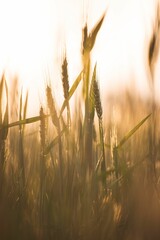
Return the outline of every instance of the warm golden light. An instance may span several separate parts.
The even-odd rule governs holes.
[[[81,69],[81,58],[80,53],[82,33],[82,28],[87,20],[90,30],[102,14],[106,11],[106,18],[99,34],[92,54],[93,64],[97,62],[101,87],[103,96],[106,96],[108,92],[117,92],[122,87],[130,87],[133,82],[140,93],[144,95],[149,95],[148,79],[146,71],[146,58],[145,54],[146,48],[146,44],[149,40],[154,20],[154,11],[155,1],[133,0],[128,1],[124,0],[120,1],[116,0],[112,1],[96,0],[92,1],[38,0],[1,0],[0,5],[1,12],[0,15],[0,32],[1,36],[0,47],[0,74],[5,68],[11,75],[18,74],[21,83],[24,87],[29,89],[31,95],[35,96],[35,102],[42,101],[42,93],[48,73],[52,80],[53,86],[55,93],[62,97],[60,75],[60,67],[63,51],[66,45],[69,64],[69,71],[71,82],[78,74]]]

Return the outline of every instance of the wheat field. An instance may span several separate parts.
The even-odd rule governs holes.
[[[48,239],[63,240],[87,240],[91,239],[110,240],[143,240],[160,239],[160,230],[159,226],[160,218],[160,147],[159,108],[155,100],[154,91],[152,91],[151,98],[144,102],[136,93],[127,91],[121,95],[109,99],[107,105],[107,115],[106,108],[102,103],[96,63],[92,72],[91,67],[92,62],[91,53],[106,15],[104,13],[89,32],[87,23],[82,30],[81,53],[83,68],[71,86],[70,84],[67,55],[65,51],[61,68],[61,76],[64,99],[62,106],[58,108],[54,96],[52,86],[49,80],[44,91],[46,98],[46,104],[41,106],[37,116],[27,117],[28,93],[24,96],[23,91],[19,91],[18,79],[14,79],[14,86],[10,97],[5,73],[1,76],[0,87],[0,240],[20,239],[44,240]],[[157,23],[148,47],[148,66],[152,77],[151,90],[154,85],[154,66],[156,62],[159,40],[158,36],[159,30],[159,18],[157,10]],[[70,100],[75,96],[77,91],[81,91],[80,98],[76,98],[74,108],[71,112]]]

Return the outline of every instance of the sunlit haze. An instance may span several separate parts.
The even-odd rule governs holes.
[[[53,92],[58,99],[62,99],[63,96],[60,76],[61,72],[60,68],[65,47],[67,52],[69,69],[70,83],[72,83],[81,70],[81,50],[82,28],[87,20],[90,31],[95,24],[104,12],[106,12],[106,16],[101,29],[98,35],[94,49],[92,53],[92,63],[97,62],[100,85],[104,102],[109,93],[117,93],[120,89],[125,87],[130,88],[134,85],[137,91],[143,96],[149,96],[147,56],[147,48],[151,36],[155,13],[156,0],[94,0],[90,1],[60,0],[0,0],[0,33],[1,37],[0,44],[0,75],[5,69],[8,83],[12,82],[12,77],[15,75],[19,76],[20,86],[23,86],[24,91],[29,90],[29,97],[31,100],[30,111],[34,111],[39,102],[43,104],[45,84],[50,80],[53,87]],[[160,73],[157,66],[156,73]],[[155,86],[159,86],[157,82]]]

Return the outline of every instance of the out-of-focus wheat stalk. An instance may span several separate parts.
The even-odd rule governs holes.
[[[3,127],[6,126],[7,126],[9,121],[9,113],[8,92],[8,87],[5,79],[5,75],[3,74],[1,79],[0,86],[0,195],[3,186],[4,174],[5,169],[6,155],[6,141],[8,133],[8,128]],[[4,106],[3,97],[4,90],[5,88],[6,98],[6,108],[3,117],[3,104]]]
[[[157,4],[156,15],[154,24],[153,31],[149,47],[149,51],[148,56],[149,65],[151,76],[151,110],[152,114],[151,121],[151,127],[149,131],[149,137],[150,141],[149,145],[150,149],[150,159],[151,163],[150,167],[151,175],[155,177],[156,177],[156,167],[155,167],[157,155],[157,143],[156,139],[157,125],[157,106],[155,96],[155,68],[157,61],[159,52],[160,44],[160,15],[159,11],[160,11],[159,5],[159,1]]]
[[[47,103],[49,108],[52,121],[52,122],[56,128],[59,128],[59,121],[56,109],[54,100],[52,94],[52,93],[51,89],[48,85],[46,91],[47,99]]]
[[[160,15],[159,10],[160,12],[159,4],[160,3],[158,3],[156,11],[156,15],[151,38],[149,45],[148,59],[151,75],[152,81],[153,81],[152,85],[154,84],[155,72],[155,67],[157,60],[159,52],[160,42]]]
[[[40,158],[40,192],[39,190],[40,196],[40,228],[44,223],[44,199],[45,195],[46,179],[46,160],[45,156],[46,140],[46,121],[44,111],[42,106],[40,109],[40,118],[41,116],[40,125],[40,141],[41,145]]]
[[[62,149],[61,132],[60,122],[58,117],[55,105],[55,102],[53,98],[51,89],[48,85],[46,91],[47,99],[47,103],[49,108],[52,121],[52,122],[55,126],[57,130],[58,138],[59,157],[60,176],[61,182],[61,190],[62,188],[63,171],[63,164]]]
[[[119,175],[118,171],[119,169],[118,156],[118,152],[117,143],[118,145],[117,138],[117,129],[115,115],[115,107],[113,107],[112,120],[111,131],[110,135],[111,149],[110,147],[111,153],[112,163],[115,169],[115,175],[117,180],[119,176],[117,175]]]
[[[20,179],[21,179],[20,181],[22,184],[21,188],[22,186],[23,192],[25,189],[26,180],[25,173],[25,166],[24,149],[24,133],[25,125],[23,125],[19,124],[19,159],[20,175]],[[27,108],[28,100],[28,92],[25,99],[24,108],[23,105],[23,101],[22,97],[23,95],[21,90],[20,100],[19,111],[19,122],[20,122],[24,119],[26,119]]]

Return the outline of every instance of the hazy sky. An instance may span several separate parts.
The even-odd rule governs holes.
[[[63,51],[66,45],[68,58],[70,79],[71,83],[81,70],[81,58],[80,54],[82,31],[86,19],[90,30],[103,13],[107,10],[106,17],[102,27],[98,35],[95,47],[92,53],[92,60],[93,64],[97,61],[100,86],[104,100],[109,92],[115,92],[124,87],[130,87],[134,83],[140,93],[149,94],[148,81],[148,77],[146,73],[147,67],[147,55],[148,45],[151,35],[154,19],[156,0],[87,0],[89,1],[81,0],[0,0],[0,74],[5,67],[9,82],[9,76],[18,74],[22,85],[30,90],[30,95],[34,97],[35,106],[39,100],[43,102],[42,92],[43,92],[47,77],[50,75],[55,95],[62,99],[63,94],[62,92],[60,76],[62,56]],[[159,71],[157,66],[157,73]]]

